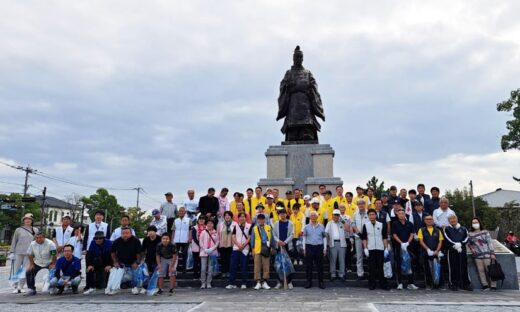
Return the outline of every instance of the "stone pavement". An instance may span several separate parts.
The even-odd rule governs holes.
[[[10,268],[0,268],[0,311],[7,312],[28,309],[32,312],[46,311],[83,310],[102,312],[112,312],[120,309],[158,312],[163,311],[183,312],[192,311],[228,311],[232,310],[261,311],[378,311],[384,312],[411,311],[426,312],[444,310],[467,312],[472,311],[498,311],[505,312],[520,311],[520,291],[476,292],[428,291],[424,290],[412,291],[382,290],[370,291],[364,288],[330,288],[323,290],[316,288],[309,289],[297,288],[290,290],[231,290],[216,288],[203,290],[196,288],[178,288],[173,296],[164,295],[152,297],[144,295],[133,295],[127,290],[123,290],[121,294],[111,297],[101,294],[90,296],[66,294],[61,296],[52,296],[41,294],[31,297],[26,297],[16,294],[11,294],[7,280]]]

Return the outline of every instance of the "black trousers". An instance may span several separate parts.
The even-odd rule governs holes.
[[[170,235],[172,232],[172,228],[175,218],[167,218],[167,231]]]
[[[200,278],[201,262],[200,257],[200,253],[198,252],[192,252],[194,262],[193,267],[194,278],[196,279]]]
[[[419,242],[414,240],[412,240],[408,249],[413,255],[412,260],[412,268],[415,275],[419,275],[418,274],[423,272],[424,265],[424,261],[425,257],[424,256],[425,250],[421,247]]]
[[[227,247],[223,248],[218,248],[220,254],[221,268],[221,273],[229,273],[230,269],[231,256],[233,249],[232,247]]]
[[[345,255],[345,270],[352,270],[353,261],[352,257],[353,258],[354,253],[352,250],[352,244],[350,240],[351,239],[346,239],[347,245],[347,247]]]
[[[312,245],[306,244],[305,249],[306,278],[308,282],[312,282],[312,272],[315,265],[318,275],[318,281],[323,283],[323,264],[324,260],[323,251],[323,244],[319,245]]]
[[[378,281],[381,288],[387,288],[387,281],[384,275],[384,271],[383,267],[384,263],[384,250],[369,250],[368,264],[369,270],[369,277],[368,279],[369,287],[374,288],[376,287],[376,280]]]
[[[433,261],[435,257],[429,257],[425,251],[423,254],[424,274],[426,286],[428,286],[432,288],[437,288],[433,283],[433,277],[432,273],[433,267]],[[444,284],[444,278],[442,273],[444,269],[442,265],[442,259],[441,262],[441,274],[439,284],[439,286]]]
[[[100,266],[102,267],[94,267],[94,270],[91,272],[87,272],[86,275],[86,285],[85,289],[105,289],[107,284],[109,273],[105,272],[104,267],[105,266]]]
[[[397,278],[398,284],[404,283],[403,282],[403,275],[401,271],[401,265],[402,261],[401,252],[401,246],[396,242],[395,242],[391,245],[393,246],[394,260],[395,266],[394,271]],[[406,276],[408,284],[413,284],[414,282],[413,267],[412,270],[412,274]],[[409,252],[411,258],[412,256],[413,255]]]
[[[303,260],[299,253],[298,254],[297,245],[296,247],[298,239],[292,239],[292,247],[293,247],[291,252],[289,253],[292,259],[295,260]]]
[[[450,286],[454,286],[456,287],[463,288],[467,287],[471,285],[469,278],[467,266],[467,255],[465,249],[459,254],[455,249],[448,249],[448,254],[447,259],[449,267],[449,278]]]
[[[45,269],[49,267],[41,267],[35,264],[34,263],[34,268],[30,271],[26,271],[26,277],[27,285],[29,289],[35,290],[35,278],[37,274],[41,269]]]
[[[184,272],[186,271],[187,252],[188,250],[188,243],[175,243],[175,244],[177,248],[178,258],[179,256],[177,271]]]

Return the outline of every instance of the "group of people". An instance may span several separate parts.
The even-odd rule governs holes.
[[[491,236],[477,217],[472,219],[469,231],[460,223],[447,198],[439,196],[439,188],[433,186],[427,195],[424,184],[419,184],[416,190],[398,190],[393,186],[376,199],[373,188],[356,187],[356,193],[344,192],[343,186],[336,186],[334,193],[323,185],[319,185],[319,191],[305,196],[300,189],[288,190],[282,199],[277,189],[248,188],[245,195],[235,191],[232,201],[227,198],[229,189],[223,188],[218,195],[213,187],[197,201],[194,190],[188,190],[188,197],[180,206],[174,205],[172,193],[165,193],[166,200],[159,208],[152,211],[153,218],[143,239],[131,227],[129,216],[123,215],[120,221],[121,226],[112,231],[104,219],[104,211],[96,211],[94,221],[83,228],[81,224],[71,228],[69,216],[65,216],[60,227],[53,231],[52,240],[32,226],[33,218],[29,213],[22,218],[23,225],[15,231],[11,246],[13,266],[26,268],[27,296],[36,294],[34,277],[42,268],[54,269],[50,287],[52,293],[61,293],[69,287],[77,294],[81,278],[81,256],[86,258],[86,285],[83,293],[88,295],[105,288],[112,268],[123,268],[126,274],[120,283],[131,288],[134,294],[144,293],[146,281],[135,279],[141,264],[145,264],[148,272],[159,272],[158,294],[163,293],[164,279],[169,277],[169,292],[173,294],[177,273],[192,270],[202,289],[211,288],[216,267],[227,282],[226,289],[247,288],[250,278],[246,269],[251,258],[254,264],[253,289],[269,289],[270,269],[277,254],[283,254],[292,266],[306,264],[306,289],[313,286],[313,271],[317,272],[317,286],[324,289],[324,261],[329,260],[330,280],[345,280],[348,272],[355,271],[359,280],[365,279],[365,266],[368,266],[368,283],[371,290],[377,287],[390,290],[388,280],[395,278],[398,289],[418,289],[414,282],[421,273],[425,278],[426,289],[446,288],[472,290],[467,267],[467,250],[473,255],[483,290],[496,290],[496,282],[490,281],[487,269],[492,260],[496,259]],[[281,288],[284,283],[292,290],[292,271],[288,269],[287,274],[279,275],[275,288]],[[14,293],[21,293],[25,282],[22,278],[15,285]],[[240,270],[240,282],[236,277]],[[106,291],[110,296],[116,292]]]

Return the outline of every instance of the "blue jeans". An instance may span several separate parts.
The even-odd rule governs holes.
[[[59,279],[56,277],[52,278],[50,282],[49,287],[51,289],[57,288],[59,289],[63,289],[64,287],[63,283],[65,282],[63,281],[69,278],[68,276],[63,276]],[[81,276],[76,276],[76,277],[69,281],[69,285],[73,288],[77,288],[79,285],[81,281]]]
[[[125,266],[127,267],[123,267],[125,271],[121,282],[122,284],[124,283],[131,282],[132,287],[136,287],[141,288],[145,282],[145,280],[144,279],[140,279],[137,273],[138,273],[139,268],[134,270],[130,267],[132,266]]]
[[[231,256],[230,272],[229,279],[229,284],[231,285],[235,285],[236,283],[236,276],[238,267],[237,267],[240,262],[242,282],[243,285],[245,285],[247,280],[247,272],[248,256],[244,255],[241,251],[237,250],[233,250]]]

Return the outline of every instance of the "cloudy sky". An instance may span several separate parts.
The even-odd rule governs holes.
[[[173,191],[179,201],[191,186],[201,195],[210,186],[244,190],[266,175],[265,149],[282,141],[281,122],[275,122],[279,82],[292,62],[292,50],[299,44],[304,52],[304,65],[316,76],[326,115],[319,142],[331,144],[336,151],[334,171],[350,190],[375,175],[387,183],[409,188],[421,182],[447,189],[466,186],[472,178],[477,195],[500,188],[520,189],[511,177],[520,174],[520,152],[501,152],[499,142],[509,115],[496,112],[496,103],[508,98],[511,90],[519,88],[520,54],[520,3],[509,1],[260,1],[0,1],[0,105],[2,116],[0,127],[0,161],[15,165],[30,165],[46,174],[84,184],[128,189],[141,185],[147,192],[141,203],[147,210],[157,206],[165,191]],[[47,185],[50,196],[63,197],[71,193],[92,194],[96,189],[63,183],[33,175],[30,180],[32,194]],[[0,164],[0,192],[20,192],[24,173]],[[123,205],[134,205],[136,191],[114,191]]]

